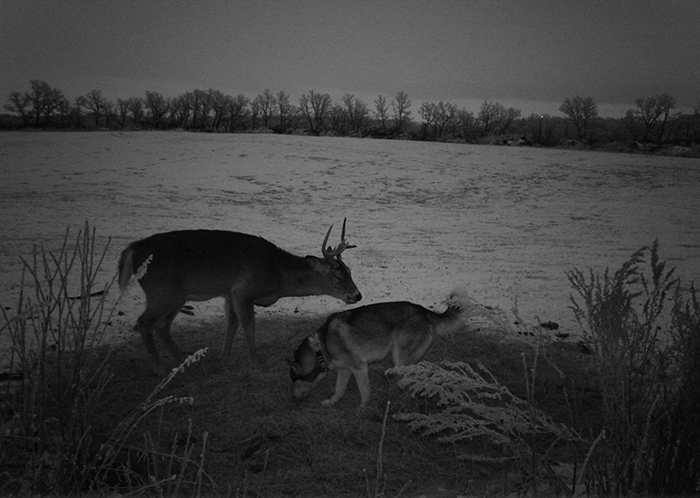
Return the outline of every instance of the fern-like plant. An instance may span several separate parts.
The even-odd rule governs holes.
[[[472,365],[467,363],[443,361],[439,365],[424,361],[417,364],[393,368],[388,371],[402,376],[398,384],[413,396],[427,397],[434,402],[436,410],[429,413],[397,413],[395,419],[407,422],[410,428],[423,434],[435,436],[442,442],[462,448],[457,457],[479,462],[514,463],[520,475],[521,490],[537,485],[538,477],[543,471],[553,477],[547,466],[546,457],[558,442],[581,440],[576,434],[565,426],[554,421],[534,406],[534,400],[522,400],[499,382],[487,368],[479,363]],[[497,451],[491,454],[469,451],[470,446],[458,444],[476,440],[489,442]],[[557,486],[565,487],[564,482],[556,482]]]

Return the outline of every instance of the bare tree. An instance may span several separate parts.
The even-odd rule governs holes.
[[[83,107],[93,112],[95,119],[95,127],[99,127],[99,123],[100,117],[106,115],[110,104],[106,98],[105,98],[100,90],[93,89],[84,96],[82,102]]]
[[[249,109],[250,125],[253,130],[258,128],[257,120],[258,122],[258,117],[261,113],[260,104],[256,99],[250,101]]]
[[[654,135],[658,141],[662,141],[665,134],[671,121],[678,116],[675,114],[671,115],[671,111],[676,108],[676,99],[667,93],[652,96],[645,99],[639,98],[634,101],[638,108],[633,112],[641,118],[644,124],[644,131],[643,140],[647,141]]]
[[[550,115],[546,114],[534,114],[534,113],[524,120],[525,126],[529,135],[529,139],[534,143],[542,145],[550,144],[552,141],[554,129],[554,123]]]
[[[20,116],[24,125],[28,125],[30,122],[31,104],[31,100],[28,94],[17,91],[12,91],[8,97],[7,102],[4,106],[4,109],[12,113],[18,113]]]
[[[192,93],[191,107],[192,109],[192,123],[191,125],[192,129],[199,129],[204,130],[206,128],[209,117],[210,108],[210,99],[208,91],[196,89]]]
[[[72,113],[74,124],[76,128],[83,128],[83,111],[85,96],[80,96],[76,98],[72,107]]]
[[[501,135],[508,133],[516,120],[521,116],[521,111],[512,107],[508,108],[497,102],[485,101],[482,105],[479,112],[478,119],[481,135],[485,137],[492,134]]]
[[[700,143],[700,104],[695,106],[692,113],[679,113],[673,121],[672,132],[673,130],[673,140],[680,141],[684,141],[694,143]]]
[[[115,107],[114,103],[108,100],[107,99],[104,108],[104,113],[105,121],[104,125],[106,129],[110,127],[110,120],[114,119],[116,114]]]
[[[476,119],[473,113],[463,108],[456,113],[456,125],[455,129],[458,135],[462,137],[465,141],[469,141],[471,136],[475,135],[476,129]]]
[[[516,120],[521,117],[521,110],[511,107],[508,108],[505,108],[499,117],[498,122],[498,134],[503,135],[510,131],[515,121]]]
[[[324,127],[324,122],[330,110],[332,103],[330,95],[326,93],[322,94],[318,93],[311,89],[308,94],[303,94],[300,100],[300,105],[299,109],[301,114],[307,121],[311,132],[317,135],[323,131]]]
[[[123,128],[125,127],[129,112],[129,106],[128,100],[120,98],[116,98],[116,120],[119,125]]]
[[[374,118],[379,122],[383,133],[386,134],[386,124],[389,116],[388,112],[389,110],[389,106],[386,100],[387,99],[380,94],[377,99],[374,101],[375,105],[375,110],[373,113]]]
[[[294,106],[290,102],[289,97],[283,90],[277,93],[276,99],[279,116],[279,124],[278,128],[280,133],[284,133],[290,125],[294,112]]]
[[[391,106],[393,113],[395,133],[399,134],[406,130],[408,122],[410,121],[410,113],[411,102],[408,98],[408,95],[403,91],[399,91],[396,95],[394,100],[391,102]]]
[[[229,131],[232,133],[240,127],[241,127],[249,112],[248,107],[249,103],[249,99],[242,94],[238,94],[236,97],[226,96],[226,107],[227,111],[226,116],[229,126]]]
[[[51,88],[45,81],[37,80],[32,80],[30,83],[31,89],[30,93],[26,94],[28,101],[31,102],[34,126],[39,126],[41,123],[41,119],[44,112],[44,107],[49,95]]]
[[[437,138],[441,138],[446,129],[451,125],[457,113],[457,107],[455,104],[440,102],[435,106],[434,121],[435,135]]]
[[[429,102],[423,102],[419,111],[423,121],[421,124],[421,134],[423,138],[428,138],[428,130],[432,129],[432,137],[435,139],[440,139],[448,128],[454,122],[457,111],[457,105],[441,101],[436,104]]]
[[[347,116],[348,124],[350,131],[355,134],[359,134],[369,118],[369,110],[365,102],[351,94],[345,93],[342,98],[341,101],[345,107],[345,112]]]
[[[277,105],[277,100],[270,90],[266,88],[263,93],[256,96],[253,100],[251,104],[260,116],[262,120],[262,127],[266,129],[270,127],[270,121],[273,116],[275,108]]]
[[[502,104],[490,101],[489,102],[485,101],[480,108],[478,119],[481,135],[485,137],[493,133],[497,129],[500,117],[506,110]]]
[[[344,136],[348,134],[349,121],[346,109],[341,104],[333,104],[330,108],[327,114],[327,120],[333,133],[338,136]]]
[[[169,103],[168,99],[159,93],[154,91],[146,91],[145,94],[144,106],[150,123],[153,127],[163,127],[165,124],[163,119],[169,109]]]
[[[210,104],[213,114],[213,120],[212,127],[213,131],[217,132],[226,118],[227,104],[226,96],[219,90],[209,90],[209,98]]]
[[[128,108],[131,115],[131,118],[134,124],[140,125],[144,118],[144,100],[139,97],[130,97],[127,102],[128,102]]]
[[[187,128],[189,119],[192,115],[193,110],[194,94],[189,91],[179,95],[171,100],[170,110],[172,118],[178,128]]]
[[[570,99],[566,98],[559,108],[560,111],[572,121],[577,131],[577,135],[580,140],[588,139],[589,127],[591,120],[598,116],[598,111],[597,106],[591,97],[584,98],[578,95]]]
[[[60,126],[69,126],[71,123],[72,106],[71,105],[67,98],[61,98],[56,109],[57,115],[60,121]]]
[[[426,140],[428,133],[430,127],[433,123],[435,119],[435,111],[436,105],[431,102],[423,102],[420,107],[419,112],[422,120],[421,127],[421,136]]]
[[[30,83],[31,87],[31,91],[25,94],[25,99],[31,104],[32,110],[31,114],[33,118],[34,126],[50,125],[52,116],[54,112],[65,98],[62,92],[58,89],[52,87],[46,82],[42,80],[32,80]]]
[[[214,89],[204,90],[195,89],[193,92],[194,96],[193,119],[193,127],[202,130],[207,130],[210,125],[210,121],[212,108],[212,96]],[[198,123],[196,127],[195,126],[195,117],[198,117]]]

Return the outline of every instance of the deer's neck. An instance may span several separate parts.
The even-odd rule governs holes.
[[[324,275],[314,266],[314,260],[321,261],[317,258],[311,257],[301,257],[290,255],[293,258],[288,259],[283,267],[279,268],[280,279],[277,290],[279,297],[304,296],[323,294],[324,285],[323,284]]]

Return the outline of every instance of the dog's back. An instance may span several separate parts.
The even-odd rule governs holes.
[[[327,351],[334,367],[356,369],[362,364],[380,361],[391,353],[395,365],[406,365],[416,362],[425,354],[435,335],[445,336],[452,332],[459,324],[459,306],[451,305],[444,313],[439,314],[413,303],[402,301],[373,304],[341,312],[331,315],[319,332],[319,339]]]

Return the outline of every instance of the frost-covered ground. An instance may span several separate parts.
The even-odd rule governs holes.
[[[115,270],[120,251],[131,241],[161,231],[188,228],[218,228],[255,233],[296,254],[320,254],[321,242],[329,224],[336,223],[335,244],[343,218],[348,217],[348,239],[358,247],[343,254],[364,297],[363,303],[406,299],[426,305],[437,303],[455,286],[466,287],[478,301],[509,310],[516,300],[523,319],[559,322],[565,331],[578,331],[567,303],[570,290],[564,271],[574,268],[617,268],[632,252],[659,239],[662,257],[677,267],[681,276],[700,282],[700,160],[543,149],[296,136],[199,134],[174,132],[0,133],[0,303],[7,308],[16,302],[21,272],[20,255],[29,256],[35,243],[57,249],[68,226],[75,235],[87,219],[97,230],[99,247],[112,238],[103,278],[107,281]],[[324,314],[346,306],[330,297],[288,298],[258,313],[290,313]],[[125,315],[115,318],[111,330],[127,342],[141,341],[129,330],[143,307],[142,292],[134,287],[118,304]],[[198,317],[207,316],[224,329],[220,303],[198,304]],[[275,338],[261,330],[260,342]]]

